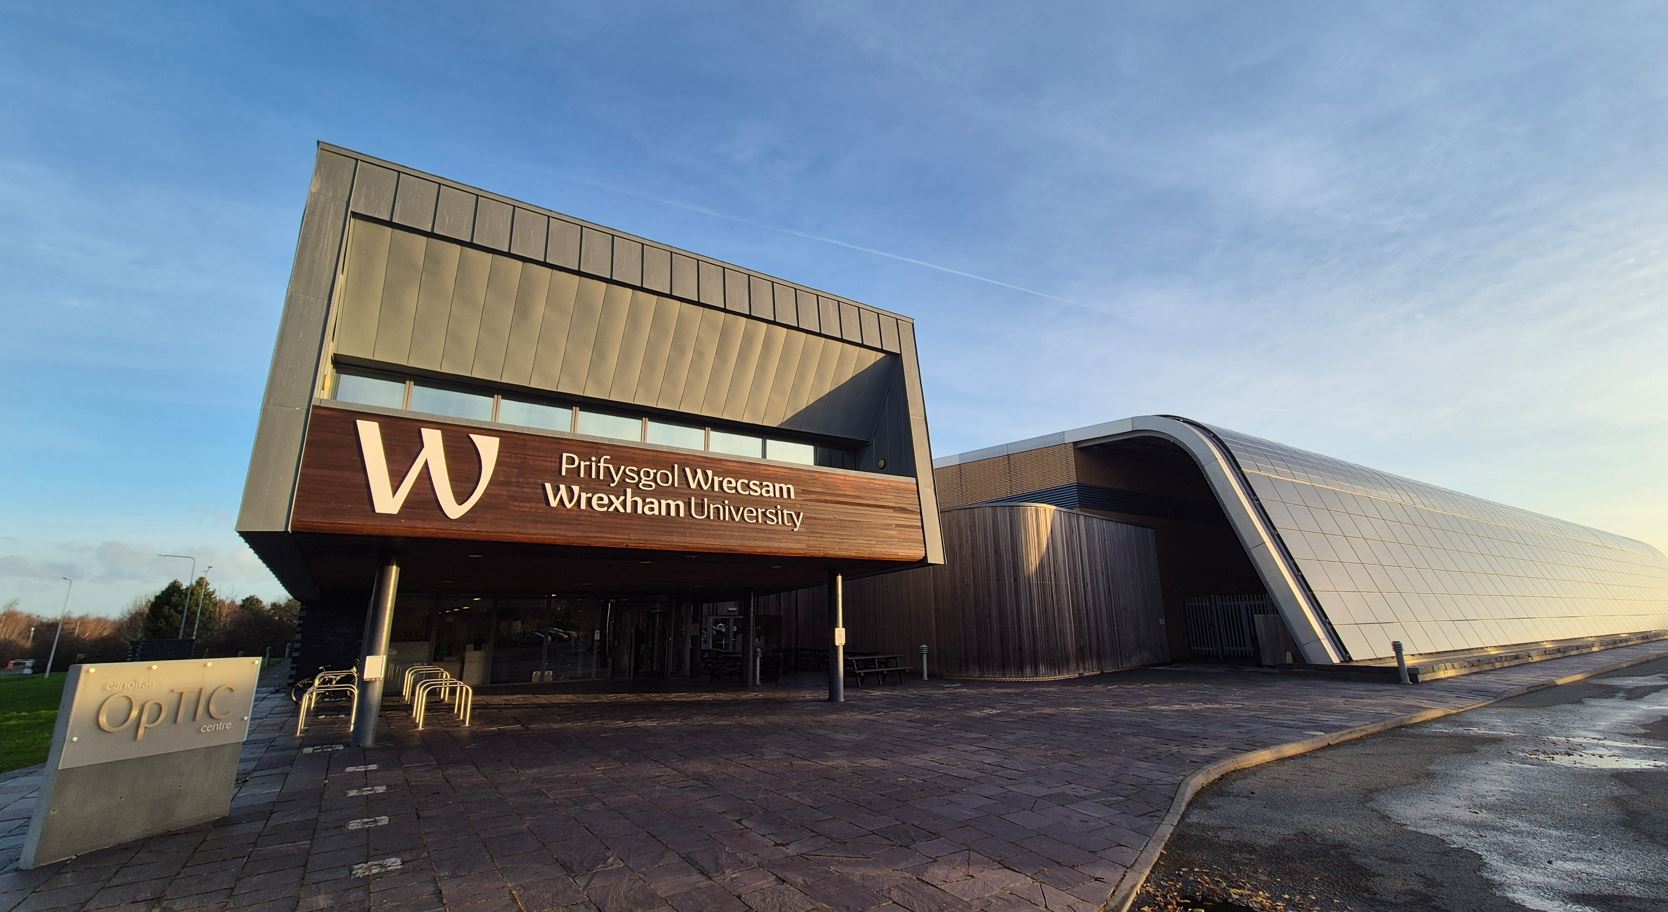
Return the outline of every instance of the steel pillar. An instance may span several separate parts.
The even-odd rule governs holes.
[[[362,644],[359,685],[360,691],[351,742],[354,747],[371,747],[375,745],[377,720],[388,670],[386,664],[391,632],[392,619],[398,586],[399,568],[397,559],[390,557],[379,570],[368,611]]]
[[[832,632],[832,638],[829,655],[828,701],[837,703],[844,701],[844,660],[846,636],[843,621],[843,575],[837,570],[829,573],[827,584],[828,611]]]

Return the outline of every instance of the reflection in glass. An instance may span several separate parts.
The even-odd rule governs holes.
[[[580,409],[578,421],[578,433],[595,436],[634,441],[642,441],[642,419],[628,416]]]
[[[646,442],[695,450],[705,450],[705,428],[648,419],[647,424]]]
[[[1413,653],[1509,645],[1668,627],[1668,558],[1641,542],[1226,430],[1215,429],[1245,473],[1279,535],[1353,660],[1390,655],[1390,640],[1401,639]]]
[[[566,432],[572,429],[572,407],[558,406],[541,403],[502,398],[499,404],[498,421],[505,424],[554,430]]]
[[[493,397],[474,393],[417,383],[412,387],[409,411],[486,421],[492,419]]]
[[[374,376],[343,372],[337,374],[335,397],[338,401],[397,409],[404,408],[405,382]]]
[[[816,465],[816,448],[810,444],[772,439],[767,439],[765,443],[765,458],[780,461],[808,465]]]
[[[762,447],[763,442],[761,437],[714,430],[710,434],[710,451],[719,453],[742,456],[761,457],[763,452]]]

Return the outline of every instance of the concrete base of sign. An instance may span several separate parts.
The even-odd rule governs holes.
[[[234,790],[241,743],[230,744],[47,772],[41,788],[41,800],[48,803],[37,812],[25,841],[20,867],[26,869],[66,859],[99,849],[216,820],[228,814]]]
[[[242,745],[247,734],[261,659],[237,658],[75,665],[69,669],[38,801],[23,847],[19,866],[28,869],[119,844],[212,821],[229,813]]]

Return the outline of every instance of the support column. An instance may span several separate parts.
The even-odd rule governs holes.
[[[747,591],[745,603],[745,633],[743,645],[743,684],[748,687],[758,687],[757,665],[754,655],[759,644],[756,627],[757,623],[756,596],[752,590]]]
[[[351,742],[354,747],[371,747],[375,745],[376,728],[387,672],[386,662],[391,632],[392,618],[398,585],[399,565],[395,558],[389,557],[378,573],[367,617],[362,645],[358,702]]]
[[[837,703],[844,701],[844,661],[846,637],[843,621],[843,576],[838,570],[829,572],[827,583],[828,615],[832,630],[832,640],[829,653],[828,701]]]

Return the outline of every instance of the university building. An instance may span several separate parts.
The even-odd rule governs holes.
[[[1425,656],[1668,629],[1668,559],[1643,543],[1172,415],[1128,419],[933,460],[910,318],[330,145],[319,147],[237,529],[304,607],[295,666],[300,674],[387,654],[392,664],[436,663],[472,685],[719,680],[828,668],[830,697],[839,698],[843,648],[914,658],[923,645],[938,673],[971,678],[1052,679],[1199,657],[1325,665],[1382,661],[1396,643]]]
[[[1393,655],[1393,642],[1421,657],[1571,648],[1584,641],[1668,630],[1668,558],[1642,542],[1173,415],[1115,421],[940,458],[934,471],[946,554],[945,565],[861,581],[847,588],[847,611],[855,648],[889,651],[932,642],[942,672],[966,677],[1059,678],[1192,658],[1320,665],[1377,664]],[[818,591],[783,597],[811,604]]]
[[[238,524],[238,531],[304,606],[296,668],[344,667],[369,654],[441,664],[472,685],[685,677],[744,654],[765,625],[751,617],[756,595],[940,561],[941,547],[913,325],[909,318],[333,146],[319,146]],[[788,633],[827,650],[840,641],[838,614],[822,606],[815,629]]]

